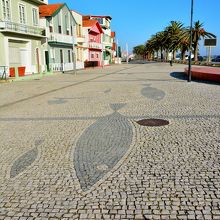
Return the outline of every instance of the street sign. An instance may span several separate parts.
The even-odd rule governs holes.
[[[210,47],[211,46],[216,46],[217,44],[217,39],[215,38],[211,39],[205,39],[204,42],[204,46]]]

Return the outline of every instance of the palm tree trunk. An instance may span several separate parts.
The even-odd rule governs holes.
[[[173,54],[173,60],[176,60],[176,51],[174,49]]]
[[[166,52],[166,62],[168,59],[168,54],[169,54],[167,49]]]
[[[194,51],[194,61],[197,62],[198,60],[198,42],[199,41],[195,42]]]
[[[182,50],[181,53],[182,61],[185,62],[186,61],[185,56],[186,50]]]

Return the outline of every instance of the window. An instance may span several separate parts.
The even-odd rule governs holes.
[[[81,36],[81,30],[82,26],[78,24],[77,25],[77,36]]]
[[[69,17],[67,13],[65,16],[65,24],[66,30],[66,34],[69,35],[69,31],[70,33],[69,28]]]
[[[61,22],[62,24],[61,19],[61,14],[59,14],[57,15],[58,19],[58,33],[62,34],[60,33],[62,33],[62,29]]]
[[[38,25],[38,10],[35,8],[33,8],[32,11],[33,21],[33,25]]]
[[[97,58],[99,58],[99,54],[97,52],[96,57]]]
[[[60,33],[62,33],[62,28],[60,24],[58,27],[58,33],[62,34]]]
[[[4,20],[10,20],[11,19],[10,10],[10,0],[2,0],[3,10],[3,16]]]
[[[71,25],[71,36],[73,36],[73,27]]]
[[[19,4],[19,10],[20,22],[21,24],[25,24],[26,23],[25,14],[25,5]]]
[[[71,63],[71,50],[68,50],[68,62]]]
[[[53,18],[52,18],[48,20],[49,24],[49,30],[51,34],[53,31]]]
[[[91,54],[91,58],[94,58],[94,54]]]
[[[63,63],[63,52],[64,51],[60,50],[60,63]]]
[[[49,26],[49,30],[51,34],[53,31],[53,27],[51,26]]]

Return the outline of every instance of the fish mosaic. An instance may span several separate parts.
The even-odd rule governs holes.
[[[132,142],[133,134],[132,127],[130,123],[127,118],[119,113],[118,114],[118,110],[122,108],[127,104],[119,103],[115,104],[110,104],[111,109],[114,111],[112,114],[100,118],[87,128],[81,136],[76,144],[74,155],[74,165],[76,172],[78,178],[82,189],[84,191],[88,190],[96,183],[108,173],[122,158],[128,150]]]
[[[141,93],[144,97],[155,100],[159,101],[163,99],[165,96],[166,95],[165,92],[159,89],[153,87],[152,88],[150,84],[145,84],[144,86],[146,87],[142,88]]]

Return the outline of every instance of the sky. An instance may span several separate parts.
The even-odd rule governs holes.
[[[111,27],[112,31],[116,31],[116,38],[118,39],[119,45],[125,48],[128,42],[130,52],[133,48],[133,47],[140,44],[144,44],[152,35],[159,31],[163,31],[165,27],[169,25],[170,21],[181,21],[186,27],[190,26],[190,20],[191,0],[117,0],[113,0],[109,1],[97,0],[49,0],[49,4],[55,3],[66,2],[68,6],[71,10],[75,10],[82,14],[103,15],[108,15],[112,17]],[[194,16],[193,21],[200,20],[204,25],[205,30],[214,34],[217,36],[217,47],[212,48],[212,55],[220,55],[220,0],[194,0]],[[203,40],[200,43],[200,55],[207,55],[206,49],[203,45]]]

